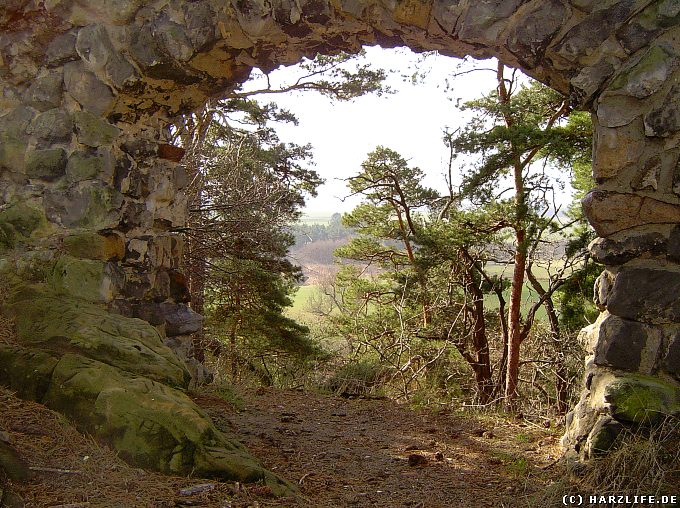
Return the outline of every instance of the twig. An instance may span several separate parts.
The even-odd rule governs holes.
[[[33,471],[43,472],[47,472],[63,474],[82,474],[82,471],[56,468],[32,466],[28,468]],[[59,505],[62,506],[73,506],[71,505]]]
[[[314,472],[310,472],[305,474],[299,479],[298,484],[301,486],[306,478],[315,474]]]

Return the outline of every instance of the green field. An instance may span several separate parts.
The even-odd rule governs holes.
[[[310,312],[309,309],[310,300],[317,292],[319,287],[315,285],[304,285],[299,287],[293,298],[293,306],[285,311],[287,316],[303,323],[319,320],[319,318]]]
[[[293,299],[293,306],[286,310],[286,315],[303,323],[317,322],[320,317],[310,312],[310,301],[314,296],[318,294],[318,286],[314,285],[305,285],[299,287]],[[522,312],[526,313],[533,302],[538,300],[538,294],[525,282],[522,293]],[[498,309],[498,299],[493,295],[485,295],[485,305],[488,310],[493,310]],[[542,306],[537,312],[536,317],[537,321],[547,321],[547,315],[545,310]],[[506,310],[509,303],[510,291],[506,290],[503,295],[506,301]],[[543,278],[541,282],[546,281]]]

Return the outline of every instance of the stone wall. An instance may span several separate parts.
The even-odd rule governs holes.
[[[594,170],[598,186],[585,201],[587,213],[600,238],[592,246],[593,255],[608,266],[596,289],[603,316],[583,335],[590,345],[589,372],[582,401],[571,416],[565,444],[572,452],[588,457],[606,435],[655,411],[678,411],[679,313],[680,206],[678,68],[680,5],[674,0],[398,0],[273,0],[195,0],[6,0],[0,7],[0,271],[20,288],[30,282],[67,299],[95,304],[127,318],[140,318],[159,328],[161,336],[186,336],[199,328],[202,320],[187,306],[188,296],[179,266],[186,209],[186,174],[179,163],[182,151],[167,144],[167,127],[172,119],[245,80],[253,67],[269,70],[321,52],[356,51],[363,45],[403,46],[455,56],[496,57],[572,97],[574,104],[595,111]],[[640,414],[631,405],[632,398],[648,401]],[[50,398],[58,406],[59,392]]]

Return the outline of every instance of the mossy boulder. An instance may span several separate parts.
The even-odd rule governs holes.
[[[661,380],[660,378],[635,374],[631,374],[623,376],[617,377],[605,387],[604,396],[606,402],[610,404],[612,414],[617,420],[625,422],[655,424],[660,422],[668,415],[680,415],[680,386]]]
[[[6,384],[24,398],[36,400],[72,419],[78,429],[92,434],[111,445],[127,461],[139,466],[172,474],[205,476],[247,482],[263,482],[279,494],[291,493],[293,488],[263,468],[233,436],[228,436],[217,430],[205,413],[181,391],[141,376],[136,376],[117,368],[72,352],[46,354],[37,350],[20,347],[0,346],[0,383]],[[40,379],[31,385],[18,381],[33,376]],[[48,385],[46,390],[35,390],[35,384]],[[24,360],[33,359],[32,365]]]
[[[123,203],[123,197],[118,191],[98,181],[83,180],[65,188],[52,188],[45,191],[44,200],[45,212],[50,221],[64,226],[68,228],[80,228],[94,230],[103,230],[115,227],[120,220],[120,209]]]
[[[123,283],[124,276],[117,265],[104,262],[100,260],[80,259],[69,256],[61,256],[56,262],[53,270],[47,280],[56,291],[62,294],[95,302],[108,302],[114,299]]]
[[[38,229],[46,225],[47,222],[43,212],[24,203],[16,203],[8,206],[4,209],[0,211],[0,248],[13,248],[17,242],[28,238]]]
[[[163,344],[161,336],[155,328],[142,320],[115,315],[94,304],[57,294],[43,286],[23,287],[10,297],[5,309],[15,318],[18,341],[28,346],[60,354],[68,351],[77,352],[88,358],[94,359],[131,373],[174,386],[187,386],[191,376],[186,367],[168,347]]]
[[[69,158],[65,170],[67,178],[69,182],[75,182],[94,179],[106,172],[111,163],[104,155],[93,155],[82,152],[75,152]]]
[[[186,475],[192,474],[246,482],[263,482],[279,495],[291,493],[294,488],[266,470],[234,438],[219,431],[201,409],[181,391],[190,379],[184,363],[163,343],[157,330],[144,321],[112,314],[95,304],[58,294],[46,285],[16,287],[2,310],[15,318],[18,344],[0,345],[0,383],[8,386],[22,397],[35,400],[68,416],[81,431],[91,433],[112,446],[125,459],[134,464],[168,473]]]

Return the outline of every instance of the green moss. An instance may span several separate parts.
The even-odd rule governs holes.
[[[27,146],[27,140],[20,139],[4,134],[0,134],[0,167],[8,168],[10,171],[18,173],[23,172],[25,167],[25,157]]]
[[[230,480],[247,481],[270,480],[273,485],[286,486],[284,482],[269,474],[251,457],[243,446],[221,434],[202,411],[182,392],[144,378],[132,376],[108,365],[74,354],[66,353],[55,367],[50,387],[44,399],[45,404],[71,417],[82,431],[92,432],[111,443],[124,459],[135,464],[174,474],[192,474],[215,476]]]
[[[26,173],[29,178],[39,179],[49,181],[55,180],[64,175],[67,162],[67,155],[64,149],[60,148],[52,148],[54,149],[37,150],[30,152],[26,155]]]
[[[635,423],[657,423],[663,420],[666,415],[680,413],[680,389],[671,383],[667,383],[655,377],[632,374],[624,377],[620,377],[607,386],[605,392],[605,400],[612,405],[612,414],[616,419]]]
[[[122,259],[125,253],[125,244],[123,238],[114,234],[100,234],[96,232],[83,232],[73,234],[68,236],[63,239],[63,246],[67,253],[78,258],[106,261],[116,259]]]
[[[46,225],[47,221],[42,211],[23,203],[17,203],[10,206],[0,212],[0,224],[11,225],[15,231],[25,237],[29,237],[32,233],[42,226]]]
[[[76,182],[91,179],[93,179],[103,172],[105,165],[105,161],[103,157],[99,156],[93,156],[78,152],[75,152],[68,160],[66,171],[67,179],[71,182]]]
[[[89,229],[101,229],[110,227],[112,212],[117,214],[119,209],[122,204],[122,195],[113,189],[108,187],[92,186],[89,190],[89,197],[87,201],[87,210],[80,221],[75,225]]]
[[[107,301],[109,297],[108,279],[105,273],[105,263],[97,260],[91,260],[79,259],[68,256],[62,256],[58,260],[48,281],[58,292],[94,302]]]
[[[86,111],[73,113],[79,140],[83,144],[93,147],[97,147],[105,145],[110,145],[120,134],[120,129],[110,124],[104,119]]]
[[[185,366],[163,342],[156,329],[144,321],[113,314],[91,303],[55,294],[42,285],[20,287],[8,298],[7,310],[15,319],[18,339],[27,346],[38,347],[58,355],[68,352],[77,352],[82,355],[116,367],[124,371],[176,386],[187,386],[190,376]]]

